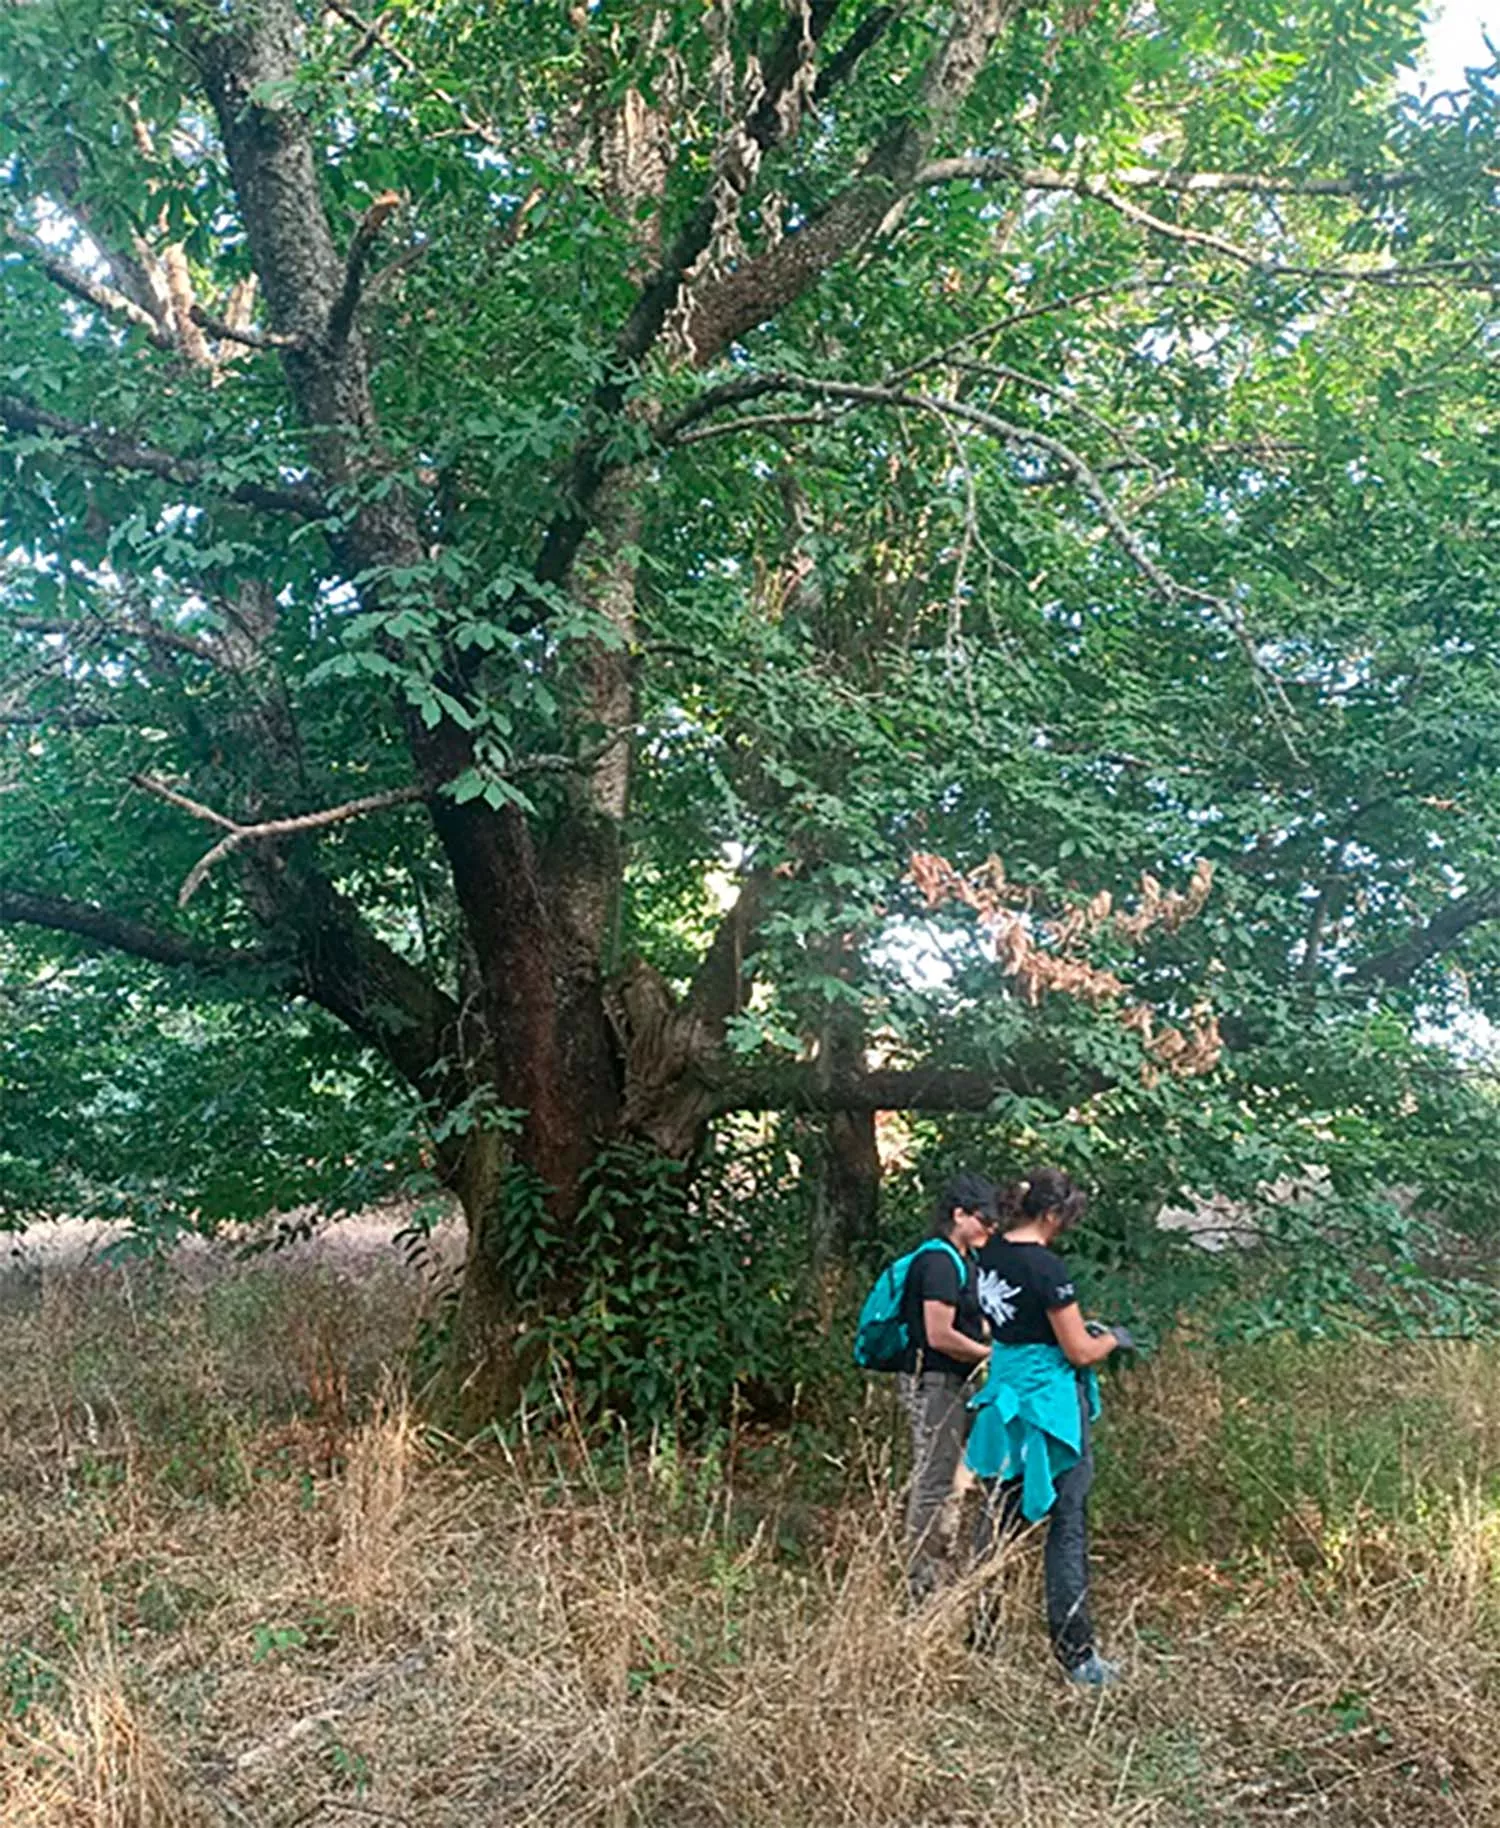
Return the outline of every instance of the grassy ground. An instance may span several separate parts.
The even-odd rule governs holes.
[[[164,1273],[68,1270],[9,1293],[0,1333],[0,1817],[9,1828],[175,1828],[189,1824],[597,1824],[599,1828],[867,1828],[1317,1822],[1324,1828],[1500,1822],[1500,1352],[1479,1348],[1174,1350],[1110,1384],[1096,1508],[1097,1609],[1106,1649],[1128,1664],[1129,1683],[1104,1697],[1069,1692],[1049,1667],[1038,1623],[1036,1545],[1027,1544],[923,1615],[906,1614],[897,1583],[889,1391],[783,1439],[744,1429],[686,1457],[664,1438],[584,1452],[564,1428],[519,1443],[459,1443],[420,1421],[398,1381],[423,1298],[408,1276],[259,1263],[191,1290]],[[983,1586],[1001,1611],[1000,1650],[984,1658],[964,1648],[969,1608]]]

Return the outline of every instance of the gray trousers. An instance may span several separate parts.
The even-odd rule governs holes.
[[[899,1390],[912,1427],[913,1461],[906,1516],[907,1581],[913,1599],[923,1600],[945,1583],[950,1573],[952,1502],[969,1426],[967,1378],[940,1370],[900,1375]]]
[[[1055,1481],[1056,1498],[1048,1517],[1048,1530],[1044,1554],[1045,1595],[1048,1627],[1054,1650],[1065,1667],[1071,1668],[1085,1661],[1095,1647],[1089,1602],[1087,1499],[1095,1475],[1087,1407],[1080,1383],[1080,1405],[1082,1413],[1082,1450],[1079,1460]],[[989,1483],[975,1529],[976,1558],[993,1553],[1002,1541],[1027,1527],[1021,1508],[1022,1480]]]

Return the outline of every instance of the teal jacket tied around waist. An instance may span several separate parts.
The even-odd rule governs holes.
[[[1022,1514],[1032,1523],[1049,1513],[1055,1499],[1055,1480],[1081,1458],[1085,1444],[1078,1384],[1081,1378],[1090,1422],[1100,1414],[1098,1383],[1093,1368],[1078,1372],[1055,1344],[994,1345],[985,1384],[970,1402],[973,1418],[965,1457],[968,1467],[983,1480],[1022,1478]]]

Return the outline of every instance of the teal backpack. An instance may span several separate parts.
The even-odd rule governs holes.
[[[967,1285],[967,1264],[957,1249],[945,1240],[929,1238],[912,1251],[894,1261],[880,1275],[861,1308],[853,1346],[854,1363],[865,1370],[891,1372],[906,1369],[912,1343],[902,1312],[905,1287],[911,1264],[918,1255],[930,1249],[946,1249],[958,1268],[961,1288]]]

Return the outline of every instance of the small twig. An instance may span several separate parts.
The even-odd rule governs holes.
[[[375,1820],[392,1823],[409,1824],[412,1818],[408,1815],[388,1810],[332,1794],[324,1794],[315,1799],[308,1809],[294,1818],[292,1828],[298,1824],[310,1821],[321,1811],[326,1810],[355,1814]]]
[[[425,75],[413,59],[392,42],[386,34],[384,17],[369,24],[352,9],[336,0],[328,0],[328,10],[362,35],[354,60],[364,55],[370,45],[376,44],[409,76],[424,86],[427,92],[453,110],[464,128],[492,148],[501,148],[504,143],[500,134],[489,124],[475,119],[451,93]]]
[[[1002,363],[951,357],[946,365],[962,373],[1014,382],[1056,400],[1109,438],[1132,460],[1132,467],[1144,467],[1159,479],[1160,471],[1154,463],[1134,447],[1123,432],[1102,415],[1083,404],[1073,391]]]
[[[1022,309],[967,333],[941,349],[904,368],[887,374],[884,379],[886,385],[896,386],[927,370],[948,364],[952,356],[966,348],[1041,317],[1067,311],[1104,298],[1130,296],[1143,291],[1200,289],[1207,283],[1191,276],[1179,277],[1138,277],[1127,281],[1102,284]]]
[[[274,1759],[321,1726],[369,1700],[390,1680],[418,1673],[431,1662],[431,1652],[417,1647],[388,1663],[355,1673],[335,1688],[321,1708],[296,1720],[269,1739],[238,1755],[234,1762],[236,1771],[244,1771]]]

